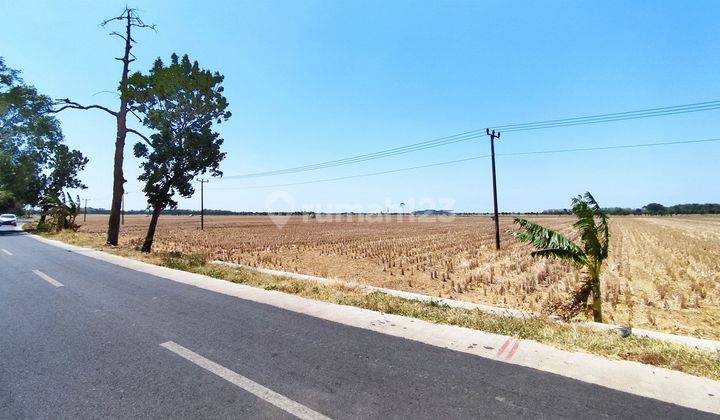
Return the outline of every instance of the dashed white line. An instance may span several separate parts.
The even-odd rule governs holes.
[[[228,381],[254,395],[287,412],[301,419],[329,419],[329,418],[307,407],[269,389],[194,352],[186,348],[171,341],[159,345],[195,364]]]
[[[35,274],[52,285],[56,287],[63,287],[64,285],[46,274],[38,270],[33,270],[34,275]]]
[[[5,249],[2,249],[2,252],[10,256],[14,255],[9,251]]]

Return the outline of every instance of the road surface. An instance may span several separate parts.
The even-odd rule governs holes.
[[[711,418],[711,414],[590,384],[558,375],[344,325],[266,305],[197,288],[117,266],[43,243],[19,232],[0,228],[0,418],[398,418],[592,418],[611,417],[656,418]]]

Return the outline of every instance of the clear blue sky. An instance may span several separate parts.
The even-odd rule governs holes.
[[[187,53],[204,67],[223,73],[233,118],[220,127],[228,157],[220,167],[228,175],[285,168],[366,153],[493,125],[673,105],[720,99],[720,1],[595,1],[474,1],[154,1],[136,2],[146,22],[157,23],[157,32],[138,32],[134,70],[147,70],[156,57]],[[604,206],[640,206],[655,200],[665,204],[720,201],[719,143],[655,148],[498,158],[500,210],[517,211],[566,207],[571,196],[590,189]],[[439,148],[315,172],[248,180],[212,180],[206,192],[206,207],[255,210],[284,210],[289,196],[294,209],[337,210],[353,208],[363,210],[409,203],[407,208],[450,207],[460,211],[489,211],[492,203],[489,161],[485,160],[366,178],[281,188],[239,189],[246,186],[278,184],[367,173],[486,154],[489,148],[484,138]],[[121,41],[97,25],[102,19],[119,13],[126,2],[96,1],[4,1],[0,45],[7,64],[23,71],[24,78],[48,95],[117,107],[114,95],[99,91],[115,90],[120,72]],[[703,113],[548,130],[508,133],[497,144],[498,153],[549,149],[720,137],[720,110]],[[82,196],[97,198],[93,206],[109,207],[114,121],[102,112],[69,111],[60,116],[68,143],[84,152],[91,160],[82,176],[89,188]],[[129,137],[126,163],[127,191],[139,191],[137,162],[130,154],[135,138]],[[144,197],[138,193],[128,195],[127,208],[145,208]],[[180,201],[183,209],[199,206],[199,191],[195,198]]]

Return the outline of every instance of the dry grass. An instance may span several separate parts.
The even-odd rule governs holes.
[[[562,298],[576,284],[577,274],[573,268],[556,261],[531,259],[527,245],[516,243],[506,232],[503,236],[504,249],[498,253],[494,252],[492,223],[488,217],[433,218],[429,217],[344,217],[290,218],[281,230],[270,217],[218,216],[206,218],[206,230],[199,231],[199,217],[162,216],[154,250],[159,253],[199,254],[206,258],[342,279],[378,286],[538,312],[548,299]],[[611,222],[612,242],[611,255],[602,280],[607,322],[720,340],[720,217],[614,217]],[[148,222],[146,216],[128,216],[121,236],[121,248],[132,249],[140,244]],[[83,241],[102,243],[108,216],[91,216],[77,234]],[[569,217],[534,217],[536,221],[568,233],[573,219]],[[501,227],[504,232],[511,228],[509,218],[503,218]]]

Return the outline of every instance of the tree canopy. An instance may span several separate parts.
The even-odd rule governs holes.
[[[3,211],[19,211],[23,206],[38,206],[45,196],[60,196],[63,190],[70,188],[85,188],[77,176],[88,161],[78,150],[72,150],[63,143],[64,139],[60,125],[56,118],[49,113],[52,109],[52,100],[24,82],[20,76],[20,72],[5,65],[4,61],[0,56],[0,191],[3,197]]]
[[[224,140],[213,129],[213,124],[222,122],[231,117],[221,83],[224,77],[218,73],[201,69],[197,61],[191,62],[187,54],[180,58],[174,53],[168,67],[158,57],[148,75],[137,72],[130,77],[126,94],[133,106],[143,117],[143,124],[156,132],[144,141],[134,145],[134,156],[145,159],[141,165],[143,172],[138,179],[144,182],[144,190],[153,214],[143,250],[149,253],[157,219],[164,208],[176,208],[175,194],[188,198],[194,194],[192,179],[207,172],[212,176],[222,176],[219,166],[226,154],[220,150]]]

